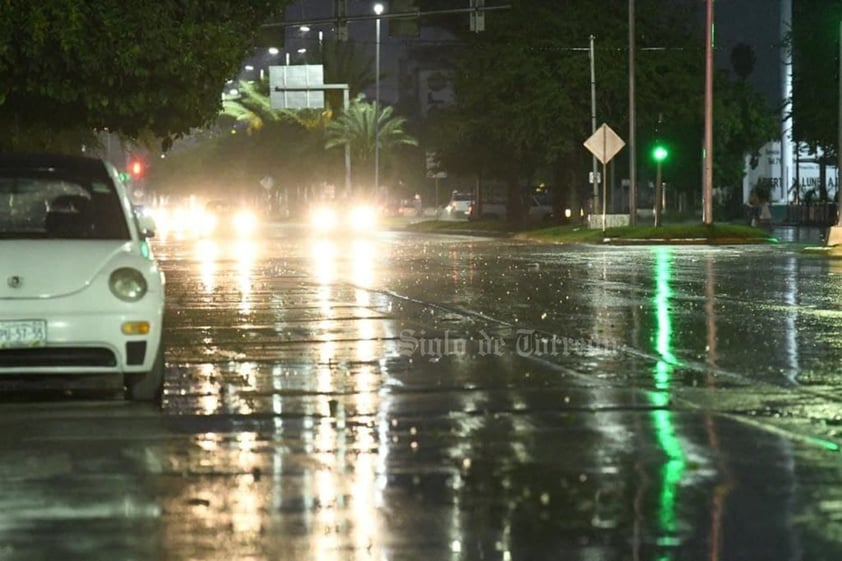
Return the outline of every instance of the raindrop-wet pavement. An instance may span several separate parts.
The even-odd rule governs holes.
[[[0,559],[347,560],[493,559],[670,560],[698,559],[835,560],[842,558],[842,394],[839,379],[842,262],[800,253],[800,247],[565,247],[506,240],[382,233],[361,237],[314,237],[292,225],[270,227],[262,238],[250,241],[158,240],[154,249],[168,276],[167,379],[162,410],[88,395],[47,399],[26,394],[0,404]]]

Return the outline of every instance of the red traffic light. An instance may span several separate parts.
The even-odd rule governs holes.
[[[129,170],[132,176],[137,178],[142,175],[144,168],[143,164],[140,160],[135,160],[130,163]]]

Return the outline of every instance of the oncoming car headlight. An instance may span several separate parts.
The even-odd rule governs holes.
[[[243,210],[234,215],[232,222],[235,232],[239,235],[250,235],[255,231],[257,218],[256,218],[255,214],[249,211]]]
[[[329,231],[335,228],[337,219],[335,211],[329,207],[318,207],[311,212],[310,220],[311,226],[318,231]]]
[[[349,217],[349,226],[356,231],[361,231],[370,229],[376,224],[376,213],[372,207],[363,205],[352,207]]]
[[[123,267],[113,271],[109,278],[109,287],[112,293],[118,298],[127,302],[134,302],[140,300],[148,292],[148,285],[146,280],[142,273],[135,269],[127,267]]]

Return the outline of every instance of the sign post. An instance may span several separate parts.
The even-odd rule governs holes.
[[[273,109],[291,109],[324,108],[324,92],[330,90],[343,90],[343,110],[347,112],[350,104],[348,84],[325,84],[323,78],[323,65],[303,65],[299,66],[270,66],[269,71],[270,93],[270,101]],[[345,190],[347,196],[351,194],[351,163],[350,144],[345,144]]]
[[[607,186],[607,163],[625,146],[625,142],[604,122],[601,127],[595,131],[593,135],[584,142],[584,146],[603,164],[603,169],[602,178],[603,182],[602,213],[602,229],[604,232],[606,228]],[[596,207],[592,210],[596,211]]]
[[[439,180],[447,178],[447,173],[439,169],[439,164],[437,154],[433,151],[426,151],[426,167],[427,177],[435,180],[435,206],[438,217],[439,199]]]

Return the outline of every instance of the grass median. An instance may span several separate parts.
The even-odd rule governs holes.
[[[658,227],[650,226],[629,226],[609,228],[605,230],[589,228],[583,225],[560,225],[548,227],[543,224],[520,227],[501,220],[482,220],[478,221],[425,221],[407,225],[406,230],[431,233],[509,235],[517,238],[558,243],[625,244],[645,243],[680,244],[751,244],[774,243],[778,241],[766,230],[738,224],[669,224]]]

